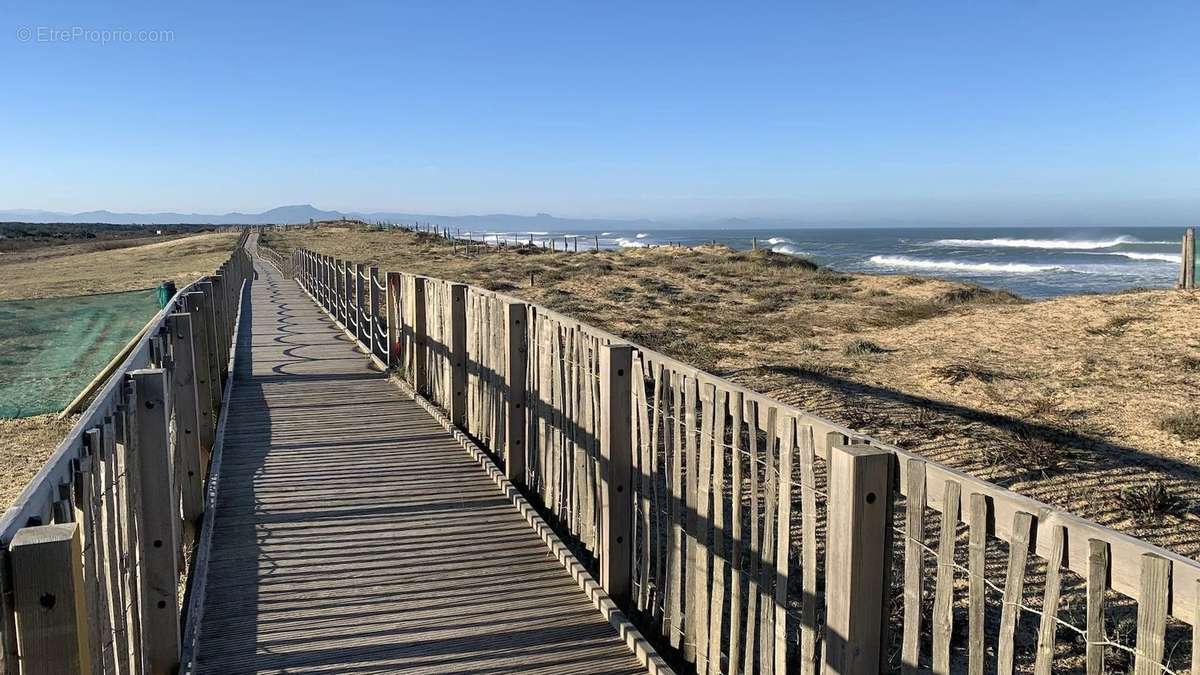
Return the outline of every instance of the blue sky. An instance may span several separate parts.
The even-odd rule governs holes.
[[[5,2],[0,40],[0,142],[0,209],[250,211],[306,201],[327,209],[442,213],[549,212],[557,215],[668,218],[742,216],[964,218],[1072,217],[1100,222],[1116,214],[1141,222],[1200,214],[1200,3],[1058,2],[983,3],[425,2],[376,3],[158,2],[107,7],[107,3]],[[47,30],[171,31],[169,40],[98,43],[94,36],[51,40]]]

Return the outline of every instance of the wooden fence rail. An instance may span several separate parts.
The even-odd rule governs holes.
[[[376,269],[297,249],[292,258],[297,282],[377,361],[448,412],[455,425],[493,453],[508,474],[575,542],[594,557],[601,582],[626,611],[699,673],[868,673],[897,668],[904,672],[1049,672],[1070,644],[1081,644],[1088,675],[1105,672],[1105,658],[1129,660],[1137,673],[1168,672],[1164,643],[1168,622],[1200,632],[1200,564],[864,435],[544,308],[485,289],[402,272],[387,272],[381,284]],[[1132,643],[1121,642],[1104,627],[1109,607],[1136,602],[1136,634]],[[1078,627],[1063,603],[1065,589],[1087,593],[1086,623]],[[1038,628],[1019,646],[1019,626]],[[891,621],[893,592],[902,616]],[[371,284],[368,298],[355,279]]]
[[[181,643],[181,599],[178,593],[185,551],[202,517],[204,482],[220,407],[222,385],[231,377],[228,366],[244,285],[254,274],[245,231],[231,257],[214,273],[183,288],[152,321],[148,331],[115,371],[51,457],[0,520],[0,618],[3,673],[173,673],[179,668]]]

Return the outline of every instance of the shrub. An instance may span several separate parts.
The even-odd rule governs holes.
[[[1007,439],[1002,439],[984,446],[983,457],[991,465],[1047,474],[1074,466],[1078,458],[1074,449],[1048,436],[1025,429],[1019,429],[1012,432]]]
[[[965,304],[969,303],[984,304],[1012,304],[1022,302],[1020,297],[1008,291],[1002,290],[996,290],[975,286],[970,286],[944,292],[935,298],[935,302],[942,304]]]
[[[955,385],[972,378],[984,383],[991,383],[997,380],[1006,379],[1014,379],[1014,377],[1006,373],[977,365],[959,364],[948,364],[932,368],[931,372],[941,383]]]
[[[855,339],[845,344],[842,350],[843,354],[849,356],[857,355],[876,354],[885,352],[886,350],[875,342],[863,339]]]
[[[1127,315],[1109,318],[1104,324],[1097,326],[1090,326],[1084,329],[1089,334],[1099,336],[1106,336],[1115,337],[1124,334],[1131,324],[1138,321],[1144,320],[1144,317]]]
[[[1200,410],[1192,409],[1173,413],[1161,417],[1158,421],[1159,428],[1175,435],[1181,439],[1187,441],[1200,439]]]
[[[1146,484],[1123,489],[1120,494],[1121,500],[1126,508],[1134,518],[1160,517],[1166,515],[1181,515],[1187,511],[1189,505],[1185,500],[1175,493],[1161,479]]]

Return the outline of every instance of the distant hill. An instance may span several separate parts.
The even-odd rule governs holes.
[[[233,212],[222,214],[206,214],[167,212],[155,213],[125,213],[102,210],[77,213],[56,212],[24,209],[0,210],[0,221],[36,223],[84,223],[130,225],[183,224],[213,225],[306,223],[310,220],[336,220],[344,217],[371,222],[430,222],[450,227],[476,230],[490,228],[509,230],[560,231],[610,229],[628,229],[653,226],[662,227],[667,224],[646,220],[627,220],[560,218],[543,213],[530,216],[507,214],[452,216],[391,212],[344,212],[322,210],[308,204],[277,207],[260,213]]]

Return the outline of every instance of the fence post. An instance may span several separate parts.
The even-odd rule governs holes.
[[[227,321],[227,307],[224,292],[224,278],[220,275],[212,275],[211,280],[211,286],[210,303],[213,309],[218,362],[217,363],[220,376],[219,382],[223,385],[228,375],[227,369],[229,353]]]
[[[412,380],[411,384],[415,391],[422,395],[426,393],[427,385],[426,360],[427,340],[427,333],[426,318],[427,314],[426,299],[426,286],[424,278],[413,276],[413,294],[412,303],[413,318],[412,322],[413,336],[412,344],[413,350]]]
[[[18,627],[18,647],[20,655],[20,673],[68,673],[91,674],[92,662],[87,607],[83,575],[83,557],[78,523],[69,523],[25,528],[16,531],[9,550],[14,582],[14,606]],[[13,663],[10,671],[16,673],[18,669]]]
[[[893,465],[894,459],[890,452],[865,445],[837,445],[830,446],[827,571],[826,672],[832,675],[863,675],[884,672],[880,662],[887,657],[885,645],[891,570],[891,526]]]
[[[506,428],[507,450],[505,457],[507,478],[519,487],[526,487],[527,461],[527,436],[526,413],[527,389],[527,309],[525,304],[513,302],[507,304],[507,333],[506,352],[508,368],[506,375]]]
[[[138,539],[140,563],[143,567],[142,612],[143,647],[151,673],[173,673],[179,664],[180,648],[179,609],[177,593],[178,550],[174,543],[177,539],[178,505],[174,498],[174,478],[169,461],[168,398],[165,372],[161,369],[142,369],[129,373],[136,393],[134,455],[138,465],[138,485],[140,493],[140,505]]]
[[[451,284],[450,289],[451,304],[450,313],[451,326],[450,345],[450,357],[447,361],[451,371],[449,379],[451,387],[449,406],[451,423],[459,427],[465,427],[467,416],[467,397],[466,393],[467,379],[467,301],[467,286],[463,284]]]
[[[198,389],[194,364],[193,337],[190,314],[175,313],[168,316],[167,326],[171,344],[174,364],[174,391],[171,399],[174,407],[176,424],[174,439],[178,449],[176,456],[180,458],[180,466],[176,468],[176,476],[181,482],[182,508],[185,521],[195,524],[203,511],[203,487],[200,464],[201,460],[201,449],[198,404]]]
[[[213,357],[211,346],[209,314],[206,295],[201,292],[192,292],[185,295],[185,306],[191,318],[193,359],[198,417],[199,442],[201,451],[200,464],[202,478],[206,475],[209,459],[213,448],[216,419],[218,410],[215,395],[219,388],[215,386]]]
[[[633,515],[631,418],[631,381],[632,347],[623,343],[602,346],[600,354],[600,391],[601,513],[600,584],[620,607],[628,607],[631,586]]]
[[[387,288],[385,297],[386,307],[386,316],[388,332],[388,346],[386,358],[386,362],[389,367],[396,367],[400,362],[400,335],[402,314],[399,302],[400,298],[400,286],[402,282],[402,275],[397,272],[386,272],[386,279]]]
[[[365,272],[363,263],[354,263],[353,276],[354,274],[354,295],[355,327],[354,334],[357,341],[365,348],[369,349],[365,336],[366,328],[364,318],[363,283]]]
[[[1195,253],[1195,227],[1188,227],[1185,233],[1184,242],[1183,269],[1183,286],[1188,290],[1196,288],[1195,271],[1196,262]]]
[[[369,328],[370,338],[368,342],[371,355],[379,355],[379,323],[380,296],[378,287],[379,277],[379,267],[370,265],[368,283],[369,311],[370,317]]]

